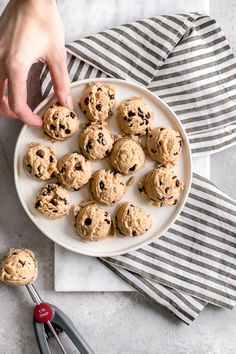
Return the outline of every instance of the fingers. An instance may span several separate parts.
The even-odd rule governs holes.
[[[47,63],[49,67],[50,72],[55,94],[58,100],[61,105],[66,106],[71,109],[73,109],[73,104],[72,99],[70,93],[70,80],[67,68],[66,57],[66,52],[64,48],[63,49],[57,56],[54,56],[47,59]]]
[[[10,68],[8,76],[8,97],[9,107],[11,111],[25,123],[30,125],[41,126],[42,124],[42,119],[37,115],[32,112],[30,108],[27,104],[27,85],[26,83],[28,71],[26,68]]]
[[[18,117],[10,110],[8,102],[8,98],[4,96],[6,84],[7,81],[5,77],[1,76],[3,77],[0,77],[0,113],[3,115],[8,117],[9,118],[15,119]]]

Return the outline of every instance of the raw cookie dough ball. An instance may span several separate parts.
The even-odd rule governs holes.
[[[114,145],[112,152],[110,156],[110,162],[113,168],[118,171],[124,174],[131,174],[136,172],[142,168],[144,164],[145,160],[145,155],[143,150],[140,144],[134,140],[129,138],[120,138]]]
[[[0,280],[9,285],[25,285],[33,283],[36,279],[38,274],[38,268],[37,261],[34,254],[32,250],[21,248],[23,249],[15,249],[11,248],[6,254],[3,258],[0,265]]]
[[[104,122],[108,117],[112,115],[114,107],[116,103],[115,96],[115,88],[111,85],[97,82],[93,82],[95,83],[90,83],[84,91],[81,99],[79,105],[81,109],[89,120],[95,122]]]
[[[75,221],[75,225],[77,232],[84,240],[91,241],[96,241],[101,240],[106,238],[111,231],[112,221],[111,217],[107,211],[93,202],[89,202],[81,205],[81,207],[75,208],[75,214],[76,216]]]
[[[91,160],[100,160],[109,155],[112,149],[114,142],[114,138],[110,130],[104,125],[98,125],[92,124],[85,128],[85,129],[81,134],[79,140],[79,145],[84,156]]]
[[[119,208],[116,215],[116,224],[119,231],[122,235],[127,236],[135,236],[142,235],[149,230],[152,225],[152,219],[150,215],[144,210],[131,204],[126,202],[127,203],[122,204]]]
[[[180,136],[178,132],[170,128],[153,128],[149,134],[147,139],[146,146],[151,159],[166,167],[172,167],[176,165],[180,154],[182,149],[182,141]]]
[[[126,188],[125,180],[122,175],[114,171],[108,170],[103,169],[96,172],[93,175],[90,182],[90,189],[93,197],[98,201],[105,204],[110,205],[115,203],[121,199],[125,192]]]
[[[53,177],[53,175],[57,170],[57,162],[54,149],[52,147],[48,147],[36,142],[32,142],[30,145],[28,150],[25,156],[24,155],[23,163],[26,170],[30,176],[38,180],[47,180]]]
[[[139,183],[139,191],[151,200],[156,205],[161,207],[163,205],[175,205],[178,201],[180,192],[183,188],[183,182],[181,182],[173,171],[164,167],[153,169],[153,170],[146,174],[143,179]]]
[[[76,152],[72,153],[67,153],[58,163],[58,173],[57,175],[58,181],[64,188],[77,191],[87,183],[88,183],[92,173],[91,163],[82,155]]]
[[[147,106],[142,97],[133,97],[126,100],[118,107],[118,123],[123,133],[130,135],[146,135],[151,128],[153,119],[153,114],[149,110]]]
[[[35,205],[35,209],[44,216],[51,219],[56,219],[68,214],[70,209],[69,198],[68,194],[66,190],[60,186],[56,184],[47,184],[37,193],[36,198]]]
[[[62,141],[67,139],[73,135],[77,131],[79,127],[79,121],[77,116],[75,112],[71,110],[66,107],[55,104],[46,111],[43,118],[43,128],[45,133],[50,137],[56,140],[60,140]]]

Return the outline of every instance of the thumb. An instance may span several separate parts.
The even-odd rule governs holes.
[[[70,93],[70,80],[67,68],[66,57],[66,52],[63,48],[63,52],[55,58],[49,58],[47,61],[54,89],[55,95],[57,98],[58,102],[62,105],[67,107],[71,109],[73,109],[73,104],[72,99]]]

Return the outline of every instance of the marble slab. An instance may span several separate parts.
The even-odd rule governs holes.
[[[67,250],[58,245],[55,244],[54,267],[54,272],[55,276],[54,283],[54,287],[56,291],[67,292],[87,292],[110,291],[108,292],[117,291],[134,291],[134,289],[132,288],[94,257],[90,257],[78,254]],[[210,179],[210,156],[205,156],[201,157],[193,158],[193,167],[194,171]]]

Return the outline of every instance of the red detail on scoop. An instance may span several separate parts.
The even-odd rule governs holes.
[[[34,317],[38,322],[42,322],[43,323],[51,320],[51,319],[53,315],[53,311],[49,304],[45,303],[40,303],[42,304],[37,305],[34,310]]]

